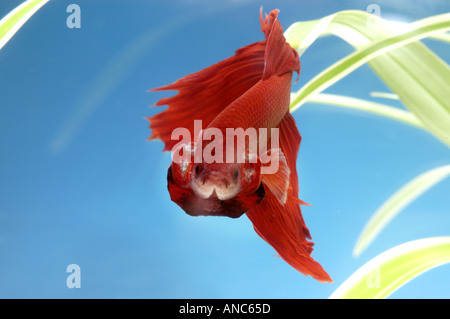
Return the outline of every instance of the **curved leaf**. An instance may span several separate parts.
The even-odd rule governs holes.
[[[308,103],[312,103],[325,104],[364,111],[394,119],[421,129],[425,129],[421,122],[410,112],[392,107],[384,104],[378,103],[356,98],[332,94],[319,93],[313,96],[308,99]]]
[[[0,49],[5,45],[20,28],[30,17],[46,3],[50,0],[29,0],[24,2],[9,13],[0,21]]]
[[[370,96],[378,98],[382,98],[395,100],[399,100],[399,99],[398,95],[392,93],[382,92],[372,92],[371,91]]]
[[[430,188],[442,180],[450,175],[450,164],[433,169],[422,174],[410,181],[388,199],[374,214],[364,228],[355,246],[353,254],[356,256],[360,255],[381,231],[400,211],[414,200],[425,192]]]
[[[395,291],[411,280],[428,270],[446,263],[450,263],[450,237],[433,237],[413,241],[397,246],[379,255],[365,264],[346,280],[330,297],[332,299],[342,298],[343,299],[379,299],[388,297]]]
[[[435,40],[438,40],[443,42],[450,43],[450,34],[446,33],[441,33],[443,34],[437,34],[430,37],[431,38]]]
[[[447,145],[450,145],[450,75],[450,69],[448,65],[421,43],[417,41],[422,38],[436,35],[450,29],[450,14],[444,14],[424,19],[410,24],[400,32],[387,21],[361,11],[342,11],[320,20],[295,23],[286,30],[285,34],[289,43],[303,52],[319,36],[333,34],[342,38],[356,48],[355,52],[337,62],[311,80],[295,93],[291,102],[291,112],[306,102],[312,96],[325,89],[345,76],[366,62],[394,93],[398,95],[403,103],[423,124],[427,129]],[[311,29],[312,38],[301,32],[303,28]]]

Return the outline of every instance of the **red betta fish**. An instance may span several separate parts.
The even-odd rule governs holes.
[[[311,256],[314,245],[301,213],[300,204],[305,204],[297,197],[299,192],[296,161],[301,139],[294,119],[289,112],[291,86],[293,73],[300,74],[299,54],[286,42],[281,25],[278,20],[278,10],[273,10],[263,19],[261,8],[260,19],[265,39],[238,49],[233,56],[196,73],[184,77],[171,84],[154,90],[177,90],[178,94],[157,101],[156,106],[169,105],[168,109],[148,119],[153,133],[149,139],[161,139],[165,144],[164,150],[172,150],[174,155],[172,163],[168,170],[168,189],[172,200],[190,215],[225,216],[236,218],[245,213],[252,223],[257,234],[273,247],[286,262],[305,275],[310,275],[321,282],[332,282],[331,278]],[[211,161],[196,157],[197,151],[207,151],[208,145],[202,145],[202,138],[180,142],[172,139],[175,128],[184,128],[194,137],[199,136],[193,120],[201,120],[203,134],[210,129],[214,130],[216,146],[224,146],[228,157],[235,146],[235,139],[230,145],[216,137],[222,133],[224,137],[229,129],[278,129],[276,138],[269,138],[272,148],[264,154],[276,155],[278,170],[264,174],[262,170],[267,166],[262,157],[262,153],[257,153],[245,143],[240,153],[232,154],[233,161],[223,161],[224,154],[217,154],[209,147],[208,152],[218,161]],[[182,159],[175,160],[176,155],[183,153]],[[259,150],[265,148],[258,145]]]

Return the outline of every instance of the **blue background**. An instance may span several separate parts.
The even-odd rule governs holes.
[[[151,88],[167,84],[228,57],[238,48],[261,39],[259,9],[262,4],[266,13],[275,8],[280,8],[279,19],[285,29],[295,21],[316,19],[343,9],[367,10],[370,1],[208,1],[204,0],[136,1],[60,1],[49,2],[35,14],[0,52],[0,298],[326,298],[347,278],[363,264],[380,253],[399,244],[424,237],[450,235],[450,179],[444,180],[414,202],[395,218],[359,258],[352,257],[352,250],[362,228],[379,205],[406,182],[425,171],[449,163],[450,150],[427,132],[390,120],[359,112],[308,103],[293,113],[303,138],[298,161],[300,197],[313,205],[302,210],[315,244],[313,256],[328,271],[335,283],[323,284],[300,274],[275,255],[275,251],[256,234],[245,215],[241,219],[190,217],[170,200],[166,187],[166,173],[171,154],[162,152],[162,141],[145,141],[150,134],[146,118],[164,109],[149,107],[169,92],[147,92]],[[296,90],[331,63],[352,52],[352,47],[338,39],[330,37],[318,40],[301,58],[302,68],[300,80],[292,87]],[[392,298],[450,298],[450,264],[426,272],[393,294]],[[382,17],[410,21],[450,11],[448,0],[437,1],[378,1]],[[370,99],[369,92],[388,90],[367,66],[363,66],[325,92]],[[73,2],[81,7],[81,29],[68,29],[66,7]],[[68,289],[66,266],[74,263],[81,267],[81,289]],[[435,41],[425,40],[447,63],[450,59],[449,48]],[[22,2],[7,0],[0,3],[0,17]]]

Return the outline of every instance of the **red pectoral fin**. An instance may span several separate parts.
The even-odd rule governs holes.
[[[286,205],[285,204],[288,198],[288,194],[289,180],[290,170],[287,164],[286,159],[281,149],[272,149],[268,152],[272,158],[270,162],[266,164],[262,164],[261,174],[262,181],[265,187],[269,189],[271,194],[273,194],[282,205]],[[274,161],[277,162],[274,168]],[[263,171],[267,168],[267,172]]]
[[[179,91],[176,95],[162,99],[155,104],[158,106],[169,105],[168,109],[148,119],[152,130],[152,134],[149,139],[161,139],[165,144],[164,150],[170,150],[178,141],[171,141],[171,132],[178,127],[188,128],[192,137],[194,133],[194,120],[201,120],[204,129],[212,120],[233,101],[243,94],[261,79],[264,67],[264,56],[266,41],[260,41],[241,48],[236,51],[235,55],[196,73],[188,75],[167,86],[154,89],[152,91],[173,90]]]
[[[296,126],[295,121],[292,116],[288,113],[283,119],[279,126],[280,130],[280,146],[285,156],[287,164],[290,170],[287,202],[284,206],[279,202],[275,195],[271,193],[270,189],[266,189],[266,195],[259,205],[246,213],[253,224],[255,230],[267,243],[271,245],[286,262],[305,275],[310,275],[319,281],[324,282],[332,282],[331,278],[317,262],[310,256],[312,252],[313,243],[307,240],[311,238],[302,216],[298,198],[298,182],[296,166],[296,160],[301,138]]]

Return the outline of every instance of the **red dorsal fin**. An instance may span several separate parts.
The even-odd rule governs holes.
[[[193,138],[194,130],[194,120],[202,120],[203,129],[224,109],[233,101],[244,93],[260,80],[264,67],[264,56],[266,41],[260,41],[241,48],[236,51],[235,55],[203,70],[186,76],[169,85],[154,89],[152,91],[173,90],[180,91],[176,95],[162,99],[155,104],[158,106],[169,105],[168,109],[148,119],[152,130],[152,134],[149,139],[161,139],[165,144],[164,150],[170,150],[178,141],[171,141],[171,132],[178,127],[188,128]]]
[[[298,52],[291,47],[287,42],[283,34],[283,30],[281,25],[277,18],[279,10],[272,10],[268,16],[267,14],[263,21],[262,8],[260,10],[260,20],[262,27],[261,29],[265,34],[267,44],[265,54],[265,66],[262,80],[266,79],[273,75],[281,75],[287,72],[294,72],[300,73],[300,64]]]
[[[277,19],[278,10],[274,10],[263,20],[261,7],[260,18],[262,27],[266,40],[254,43],[237,50],[235,55],[200,71],[186,76],[169,85],[154,89],[152,91],[174,90],[179,91],[175,96],[161,99],[155,106],[169,105],[168,109],[148,119],[152,133],[149,139],[161,139],[165,144],[164,150],[170,150],[178,141],[171,141],[171,132],[178,127],[187,128],[193,137],[194,133],[194,120],[202,120],[202,128],[206,128],[211,121],[225,108],[259,81],[274,75],[280,75],[291,71],[300,72],[300,64],[297,52],[291,48],[284,38],[281,25]]]
[[[307,240],[312,239],[303,219],[298,201],[291,198],[293,197],[298,198],[298,180],[296,166],[296,160],[301,138],[296,126],[295,121],[290,113],[287,113],[279,125],[280,133],[280,146],[285,156],[290,171],[289,180],[288,196],[286,204],[283,206],[271,192],[269,188],[266,191],[266,195],[259,205],[246,213],[253,224],[255,230],[266,242],[270,244],[285,261],[303,274],[312,276],[316,279],[322,282],[331,282],[332,280],[322,267],[310,256],[312,252],[313,243]]]

